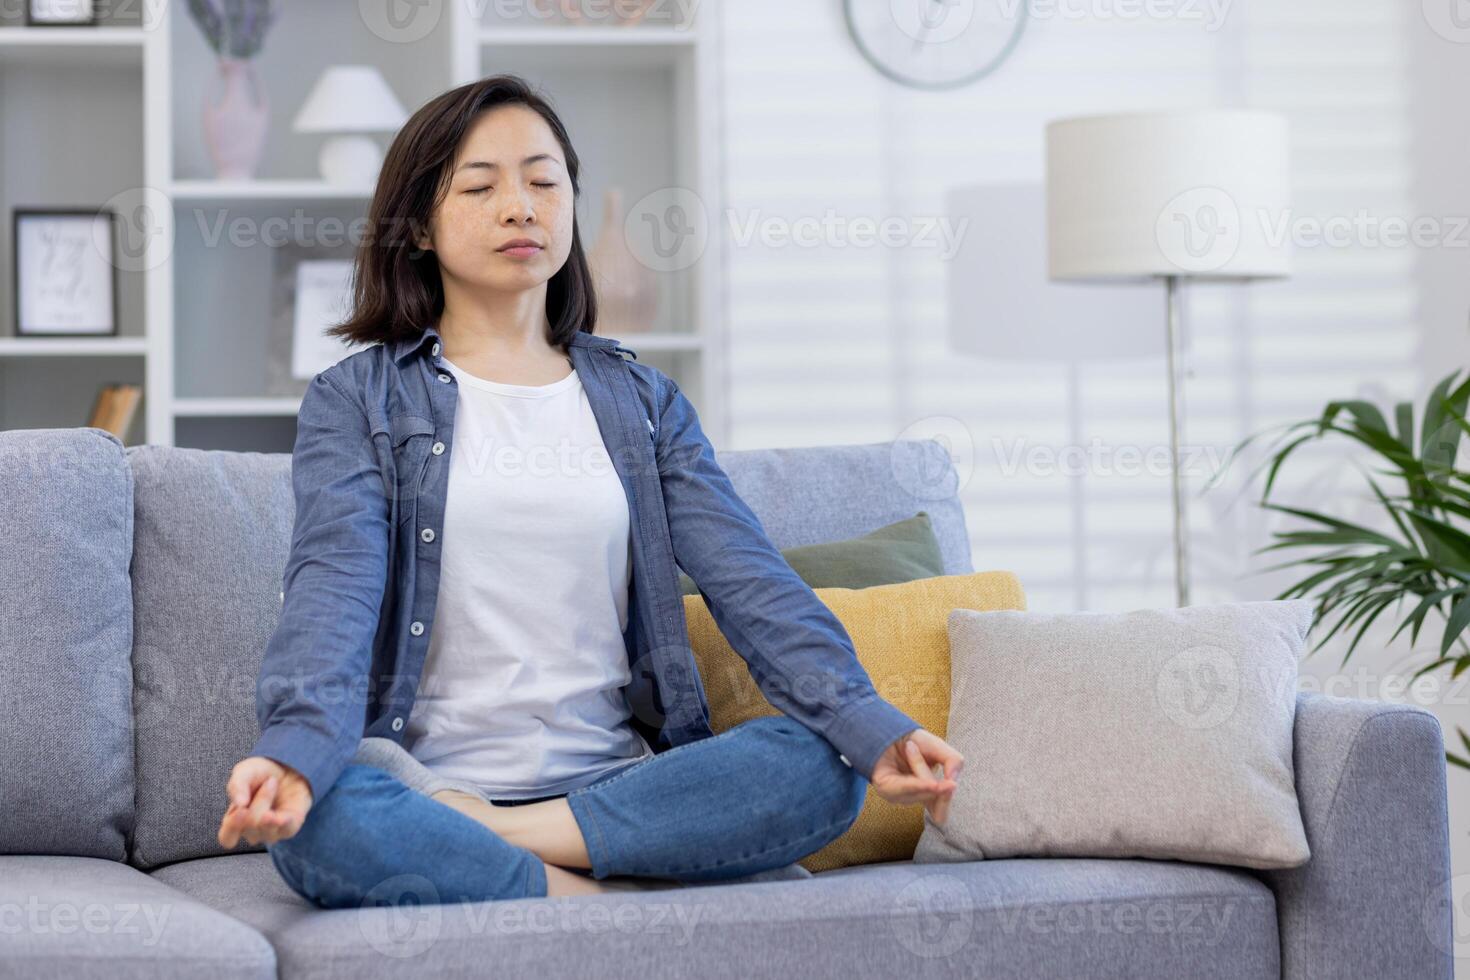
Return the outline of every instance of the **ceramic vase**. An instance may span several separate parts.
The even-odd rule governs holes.
[[[604,194],[602,225],[597,240],[589,252],[588,259],[596,289],[598,304],[598,333],[614,337],[652,330],[658,311],[658,283],[653,271],[637,259],[628,246],[624,229],[623,192],[617,187],[607,189]]]
[[[211,88],[206,94],[202,115],[204,137],[218,180],[253,180],[260,159],[269,118],[269,109],[263,85],[252,60],[223,56],[218,59],[218,70]]]

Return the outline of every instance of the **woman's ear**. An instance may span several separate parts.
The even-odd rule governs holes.
[[[414,233],[414,240],[416,248],[422,252],[432,251],[433,247],[430,235],[432,229],[430,223],[426,221],[412,220],[410,226]]]

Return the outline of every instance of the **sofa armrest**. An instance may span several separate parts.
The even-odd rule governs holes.
[[[1333,697],[1305,692],[1298,694],[1294,732],[1295,785],[1312,857],[1300,868],[1256,872],[1272,887],[1277,900],[1283,980],[1352,977],[1452,978],[1454,969],[1451,876],[1445,758],[1441,727],[1435,715],[1417,706]]]

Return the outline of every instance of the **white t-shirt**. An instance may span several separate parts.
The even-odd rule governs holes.
[[[479,785],[491,798],[520,799],[569,792],[612,770],[653,754],[648,744],[629,724],[630,710],[621,689],[632,677],[622,634],[629,614],[631,526],[627,499],[577,373],[540,387],[499,383],[473,376],[445,360],[459,384],[444,522],[440,538],[440,579],[426,662],[404,736],[404,748],[435,773]]]

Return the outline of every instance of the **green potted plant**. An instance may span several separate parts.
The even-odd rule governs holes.
[[[1283,429],[1269,456],[1251,475],[1268,470],[1258,505],[1303,519],[1306,525],[1273,533],[1274,543],[1255,550],[1259,553],[1295,549],[1296,558],[1267,569],[1298,568],[1305,574],[1276,598],[1316,598],[1317,622],[1336,621],[1309,652],[1318,650],[1340,630],[1357,627],[1342,662],[1349,658],[1369,626],[1389,607],[1400,620],[1391,640],[1408,627],[1412,646],[1431,611],[1444,619],[1437,656],[1414,673],[1413,678],[1448,665],[1453,679],[1470,667],[1470,645],[1464,636],[1470,613],[1470,472],[1455,468],[1460,440],[1470,428],[1466,415],[1470,376],[1456,384],[1458,369],[1435,384],[1416,420],[1412,402],[1399,402],[1392,407],[1392,425],[1380,408],[1365,400],[1332,401],[1318,417],[1261,430],[1233,446],[1220,474],[1245,447],[1262,435]],[[1402,493],[1390,493],[1365,469],[1365,477],[1394,530],[1382,532],[1314,510],[1280,505],[1267,499],[1284,463],[1301,445],[1320,439],[1351,440],[1369,449],[1381,475],[1393,477]],[[1470,735],[1456,726],[1465,754],[1445,753],[1449,762],[1470,770]]]

